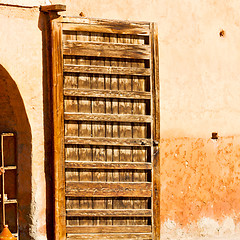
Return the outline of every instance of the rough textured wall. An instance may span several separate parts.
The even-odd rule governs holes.
[[[42,38],[39,21],[39,8],[21,8],[0,6],[0,85],[0,106],[1,110],[0,123],[0,131],[14,131],[17,133],[18,147],[18,169],[19,189],[18,193],[19,197],[20,221],[20,238],[26,240],[31,239],[46,239],[46,219],[45,215],[46,207],[46,191],[44,169],[44,149],[43,118],[42,63]]]
[[[194,239],[201,236],[211,236],[214,240],[218,235],[225,239],[240,239],[231,234],[239,232],[239,215],[240,211],[238,203],[239,180],[240,176],[238,163],[240,135],[240,83],[239,79],[240,49],[239,18],[240,10],[240,2],[236,0],[227,1],[223,0],[207,0],[203,1],[179,0],[51,0],[52,3],[67,3],[67,15],[78,15],[81,11],[88,17],[93,17],[134,20],[154,21],[158,23],[159,29],[160,59],[161,114],[161,207],[162,239]],[[45,197],[44,168],[42,84],[41,33],[38,27],[38,9],[16,11],[13,7],[8,10],[0,8],[0,28],[1,36],[0,63],[6,70],[16,84],[22,98],[32,135],[32,167],[33,171],[32,184],[32,210],[34,239],[45,239]],[[219,133],[220,138],[216,141],[210,140],[212,131]],[[218,35],[223,29],[226,34]],[[22,0],[22,4],[28,2]]]
[[[170,240],[177,236],[182,240],[189,236],[221,236],[225,239],[230,239],[229,235],[239,232],[240,212],[240,165],[239,161],[240,153],[240,136],[233,137],[224,137],[217,140],[198,138],[190,138],[186,137],[178,138],[161,138],[161,221],[163,223],[163,239],[170,237]],[[182,228],[181,232],[178,228]]]
[[[67,15],[78,15],[81,11],[88,17],[93,17],[153,21],[158,22],[160,51],[161,120],[161,207],[162,239],[194,239],[199,237],[210,236],[214,239],[218,236],[224,239],[240,239],[233,234],[239,232],[239,180],[240,176],[238,161],[240,153],[240,93],[239,69],[240,59],[240,33],[239,26],[240,2],[236,0],[229,1],[221,0],[194,1],[188,0],[120,0],[96,0],[92,1],[84,0],[63,0],[62,2],[67,4]],[[216,141],[211,139],[211,132],[218,132],[220,138]]]

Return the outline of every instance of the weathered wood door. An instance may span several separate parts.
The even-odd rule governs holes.
[[[62,17],[51,21],[52,31],[52,59],[54,131],[55,197],[55,228],[56,239],[160,239],[159,163],[158,154],[159,128],[159,109],[158,54],[156,28],[154,23],[116,21],[82,18]]]

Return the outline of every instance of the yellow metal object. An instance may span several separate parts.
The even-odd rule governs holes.
[[[12,234],[8,228],[8,225],[4,225],[4,228],[0,235],[0,240],[16,240],[16,239]]]

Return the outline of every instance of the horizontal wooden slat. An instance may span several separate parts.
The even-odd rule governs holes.
[[[65,144],[70,144],[89,145],[93,145],[112,146],[151,146],[151,139],[138,139],[132,138],[134,139],[128,138],[98,138],[94,137],[94,138],[75,137],[69,136],[65,136]]]
[[[14,133],[1,133],[1,136],[5,137],[6,136],[14,136]]]
[[[62,23],[74,24],[79,23],[77,24],[100,25],[112,25],[116,27],[121,28],[121,26],[122,24],[124,28],[128,28],[130,29],[134,27],[135,26],[148,29],[149,32],[150,30],[150,22],[144,21],[130,21],[126,20],[108,19],[90,18],[86,18],[75,16],[63,16],[63,18],[61,20]]]
[[[88,113],[90,114],[84,113],[71,113],[67,112],[64,114],[64,118],[65,120],[82,121],[96,121],[119,122],[126,122],[145,123],[150,123],[151,121],[151,116],[149,115],[142,115],[122,114],[100,114]]]
[[[68,40],[64,42],[63,47],[63,54],[66,55],[92,56],[97,57],[105,57],[120,58],[141,59],[149,59],[150,57],[150,50],[151,50],[149,45],[137,45],[133,44],[103,43],[83,42],[71,40]]]
[[[150,73],[150,68],[138,68],[122,67],[118,67],[98,66],[94,66],[88,65],[84,66],[78,65],[70,65],[65,64],[64,67],[64,72],[79,73],[86,73],[105,74],[109,74],[114,75],[112,74],[119,75],[132,75],[149,76],[151,72]]]
[[[128,22],[106,21],[90,21],[87,23],[78,24],[70,23],[63,23],[63,30],[66,31],[78,31],[85,32],[83,31],[92,32],[112,33],[114,34],[122,34],[143,35],[149,35],[149,27],[150,26],[141,24],[143,25]]]
[[[152,238],[152,234],[150,233],[119,233],[113,234],[109,233],[105,234],[104,233],[100,234],[94,234],[88,233],[90,234],[69,234],[67,235],[67,239],[72,240],[110,240],[108,239],[114,240],[118,239],[119,240],[125,240],[129,239],[130,240],[134,239],[143,240],[151,240]]]
[[[106,182],[66,182],[66,196],[71,197],[151,197],[151,183],[142,182],[134,183],[126,183]]]
[[[66,11],[66,5],[60,4],[52,4],[54,5],[50,5],[40,6],[40,11],[45,12],[53,12]]]
[[[126,209],[122,210],[116,209],[68,209],[67,212],[67,216],[70,217],[150,217],[152,216],[151,211],[152,210],[144,209]]]
[[[147,233],[151,232],[151,226],[142,226],[136,225],[130,226],[122,225],[116,226],[104,225],[102,226],[67,226],[67,233]]]
[[[65,96],[84,97],[89,97],[106,98],[110,98],[129,99],[135,99],[140,100],[151,99],[151,94],[150,92],[124,91],[104,90],[100,90],[76,89],[66,89],[68,88],[64,89],[64,94]]]
[[[76,16],[63,16],[63,18],[59,19],[62,23],[77,23],[94,24],[106,24],[111,23],[116,25],[121,24],[127,25],[128,24],[133,24],[138,25],[145,26],[148,28],[150,28],[150,22],[144,21],[132,21],[126,20],[110,19],[106,19],[100,18],[102,19],[96,18],[88,18]]]
[[[9,199],[5,201],[4,200],[4,204],[17,204],[17,200],[15,199]]]
[[[102,169],[117,170],[115,169],[130,170],[132,169],[137,170],[151,170],[152,166],[152,164],[151,163],[143,162],[107,162],[81,161],[83,162],[77,161],[66,161],[65,164],[65,168],[72,168],[91,169]]]
[[[15,166],[6,166],[5,165],[4,170],[16,170],[18,168]]]

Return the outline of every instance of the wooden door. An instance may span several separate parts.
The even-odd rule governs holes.
[[[159,139],[159,99],[157,34],[155,24],[143,22],[131,22],[81,18],[61,17],[51,21],[52,33],[52,64],[53,96],[54,142],[55,188],[55,239],[160,239],[160,196],[158,143]]]

